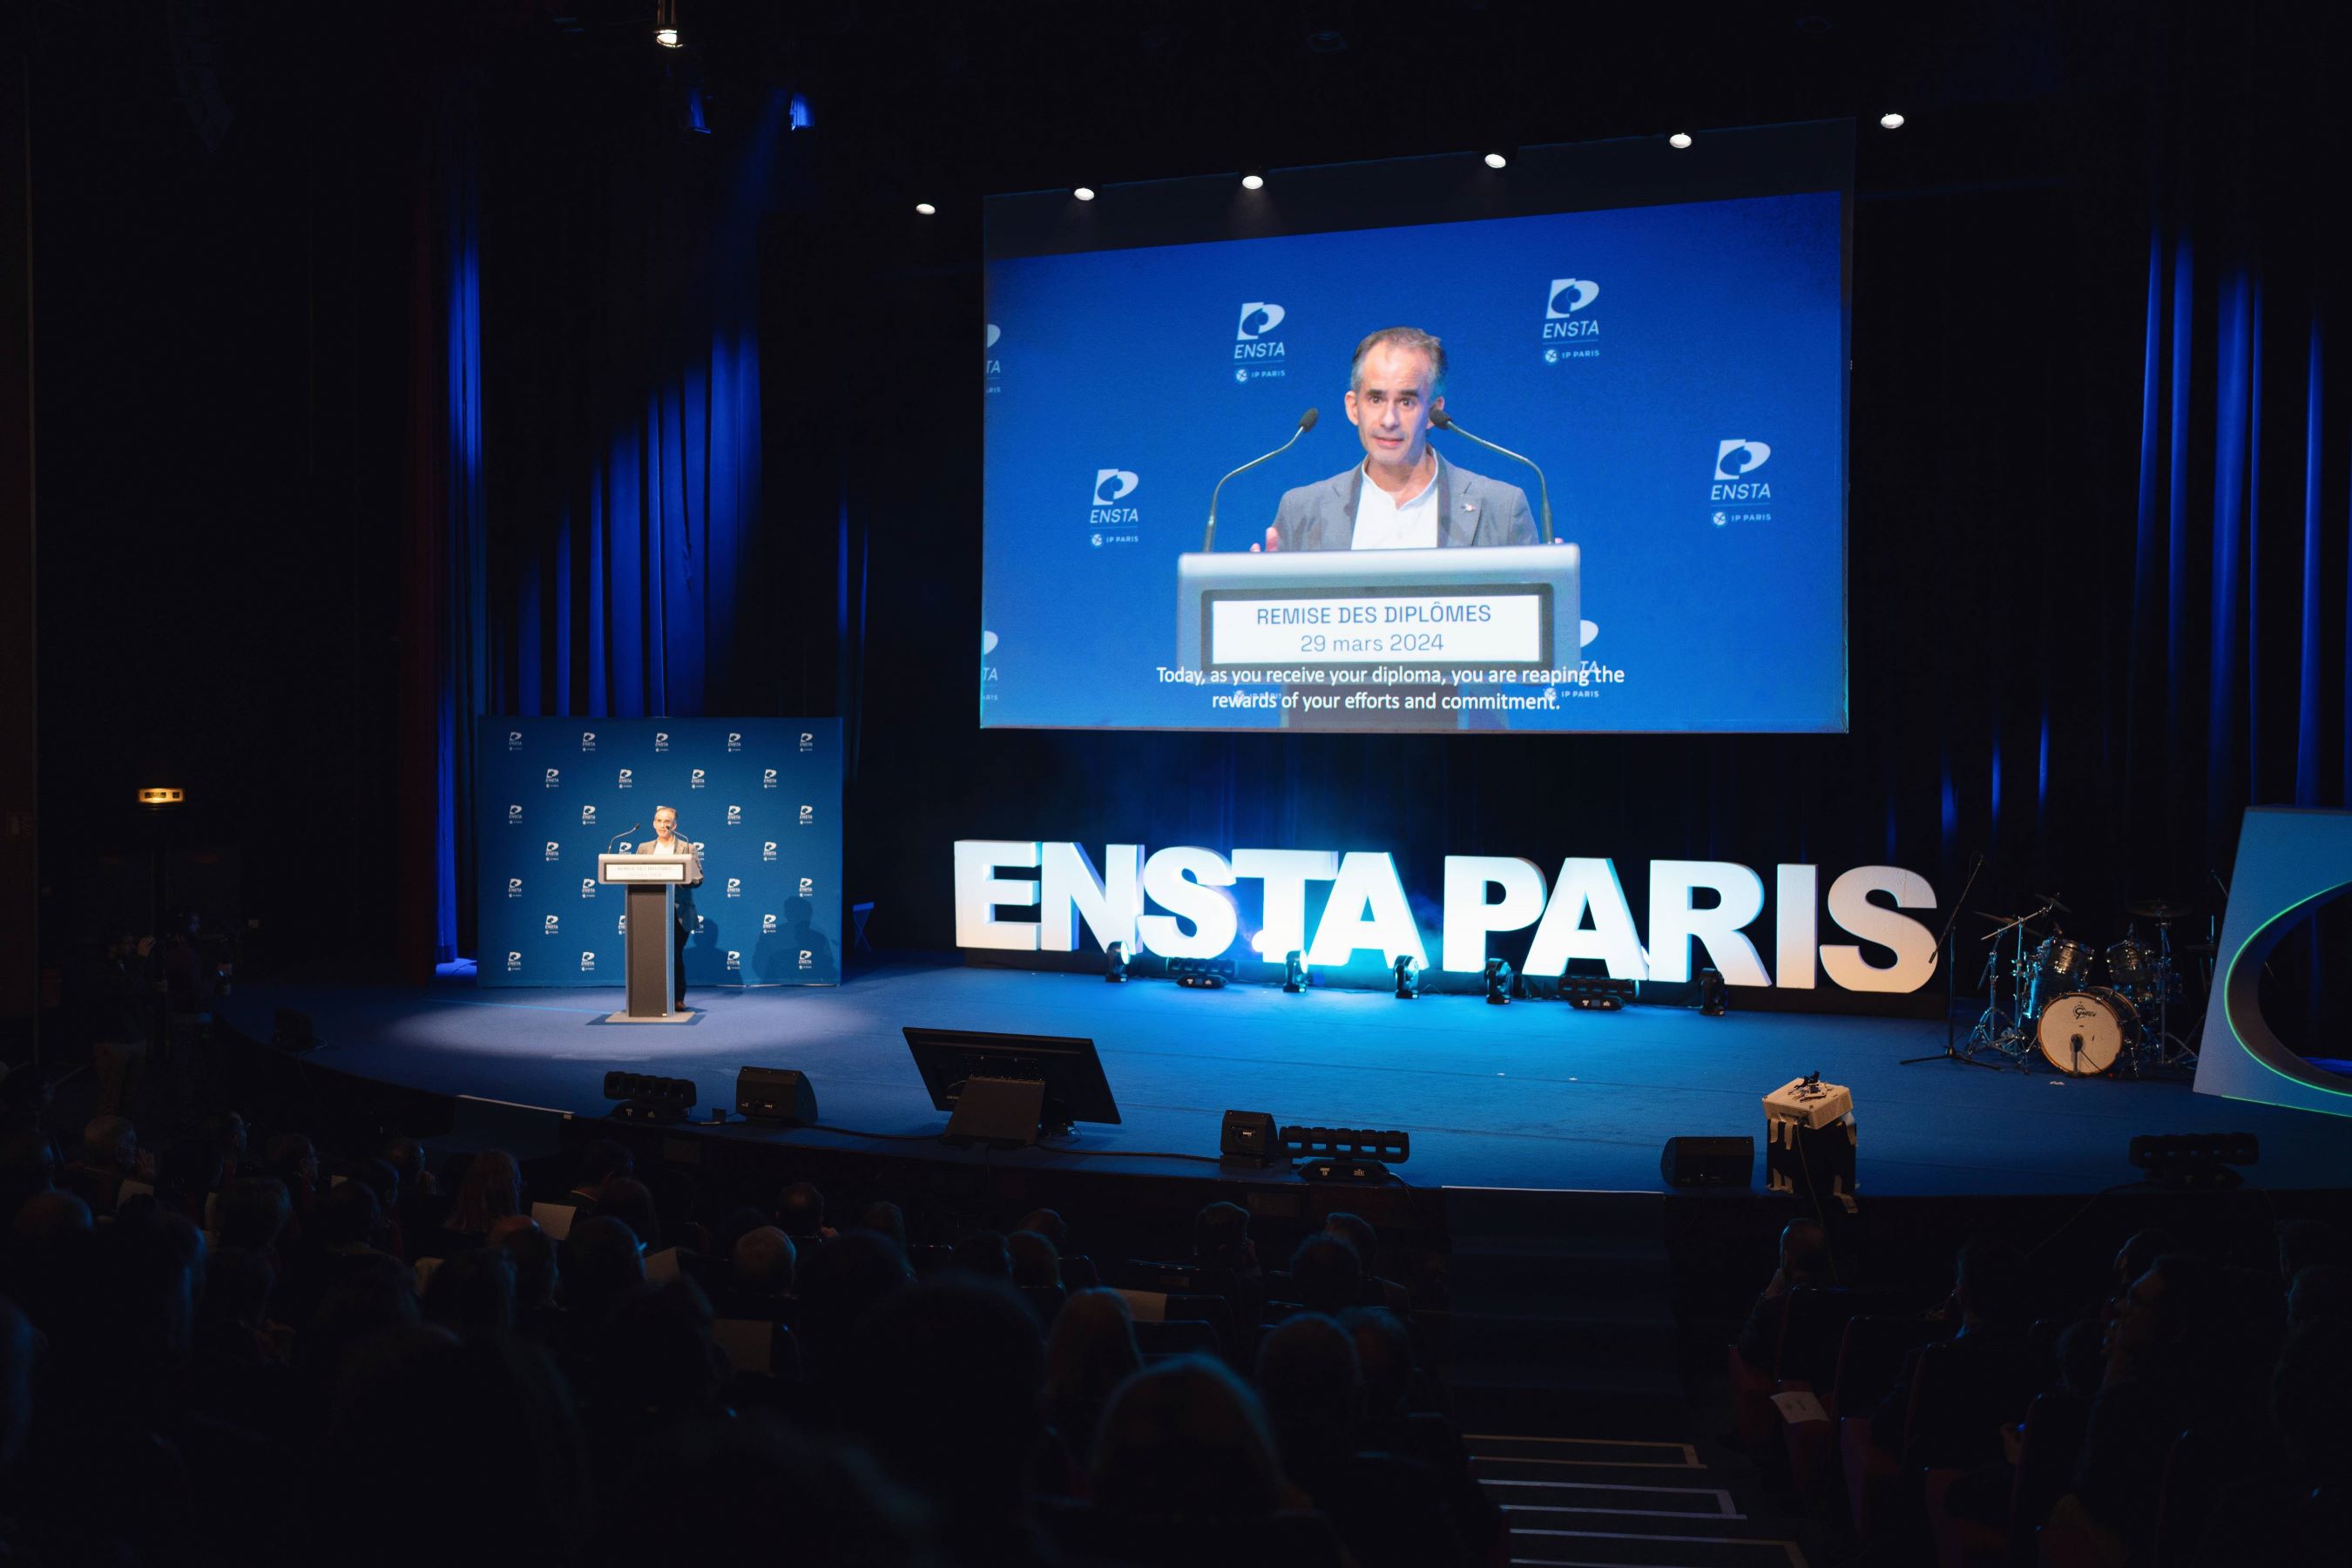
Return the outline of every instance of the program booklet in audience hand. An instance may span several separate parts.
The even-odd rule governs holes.
[[[1810,1391],[1791,1391],[1773,1394],[1773,1402],[1784,1420],[1791,1425],[1828,1420],[1826,1412],[1816,1394]]]

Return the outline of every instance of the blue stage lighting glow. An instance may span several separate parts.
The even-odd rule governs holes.
[[[814,118],[809,101],[804,94],[795,92],[790,100],[789,111],[789,127],[795,131],[814,128]]]

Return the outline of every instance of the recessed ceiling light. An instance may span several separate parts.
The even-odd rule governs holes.
[[[1244,174],[1241,180],[1242,188],[1250,191],[1257,191],[1262,189],[1265,183],[1264,176],[1255,172]]]
[[[915,209],[919,215],[928,216],[935,215],[937,210],[934,205],[927,201],[916,203]]]
[[[1083,202],[1090,202],[1096,199],[1096,192],[1091,186],[1081,185],[1075,187],[1072,194],[1076,200]]]
[[[1488,168],[1498,171],[1507,167],[1508,158],[1501,152],[1489,152],[1484,155],[1484,162]]]
[[[1893,130],[1901,128],[1906,122],[1906,118],[1901,112],[1888,111],[1879,117],[1879,123],[1884,129]]]
[[[1669,145],[1675,150],[1687,150],[1693,143],[1693,137],[1686,132],[1676,132],[1668,137]]]

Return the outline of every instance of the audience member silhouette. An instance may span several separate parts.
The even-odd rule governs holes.
[[[1072,1457],[1083,1465],[1088,1456],[1106,1405],[1121,1382],[1141,1370],[1143,1363],[1126,1300],[1114,1290],[1089,1288],[1070,1294],[1055,1318],[1045,1349],[1045,1393],[1047,1414]]]

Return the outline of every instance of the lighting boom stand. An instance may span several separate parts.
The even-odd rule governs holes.
[[[1982,868],[1985,857],[1980,849],[1974,857],[1967,881],[1952,903],[1937,943],[1944,960],[1946,984],[1945,1008],[1947,1026],[1947,1044],[1945,1051],[1900,1060],[1897,1065],[1914,1065],[1930,1061],[1946,1060],[1997,1071],[2000,1064],[1979,1061],[1958,1049],[1954,1009],[1956,989],[1954,932],[1958,919]]]

